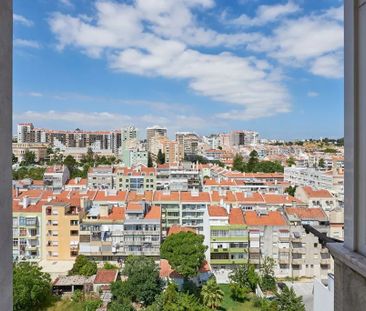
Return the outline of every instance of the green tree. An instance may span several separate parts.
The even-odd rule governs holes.
[[[224,293],[223,292],[219,287],[214,277],[211,277],[207,282],[202,288],[201,293],[202,300],[204,305],[211,309],[217,309],[220,307],[224,297]]]
[[[287,187],[284,191],[284,192],[289,194],[290,195],[294,197],[296,192],[297,186],[291,186]]]
[[[261,265],[260,269],[261,275],[261,279],[260,283],[262,290],[267,291],[275,291],[276,289],[276,281],[274,275],[274,270],[275,262],[273,258],[269,257],[265,257]]]
[[[89,276],[93,275],[97,273],[97,266],[96,262],[89,260],[86,256],[82,255],[78,255],[76,259],[72,269],[69,271],[69,275],[80,275]]]
[[[259,156],[257,151],[255,150],[253,150],[249,155],[249,160],[247,164],[247,172],[253,172],[255,168],[259,161]]]
[[[69,169],[70,173],[70,176],[73,178],[74,173],[77,168],[77,162],[73,156],[69,155],[64,159],[63,164]]]
[[[273,173],[278,172],[282,172],[284,171],[284,167],[277,161],[261,161],[257,163],[251,171],[254,172]]]
[[[118,266],[113,264],[109,262],[104,262],[104,264],[103,268],[107,270],[118,270],[119,268]]]
[[[320,158],[318,164],[319,167],[321,168],[325,168],[325,160],[322,158]]]
[[[132,305],[131,302],[126,301],[122,302],[113,301],[108,307],[108,311],[133,311],[135,310]]]
[[[162,284],[159,275],[159,271],[157,266],[152,258],[141,256],[131,256],[126,259],[124,268],[122,274],[127,277],[126,281],[118,281],[112,284],[111,290],[115,300],[120,302],[124,300],[127,296],[131,301],[141,303],[146,306],[150,305],[154,302],[155,298],[161,291]]]
[[[13,311],[25,311],[40,310],[48,305],[52,297],[51,284],[51,279],[48,273],[42,272],[41,268],[33,264],[25,262],[14,265],[13,272]]]
[[[157,157],[157,163],[160,164],[164,164],[165,162],[165,154],[160,150],[162,149],[159,149]]]
[[[174,270],[180,274],[185,278],[196,276],[205,259],[205,252],[208,247],[203,245],[204,237],[191,232],[182,232],[168,236],[161,246],[161,258],[167,259]]]
[[[233,160],[233,164],[232,168],[233,170],[242,172],[243,170],[244,163],[243,156],[239,154],[236,154]]]
[[[234,270],[233,270],[229,277],[230,277],[231,284],[232,283],[238,284],[240,287],[245,288],[252,292],[255,292],[256,287],[259,282],[259,277],[255,269],[254,265],[250,264],[244,264],[239,266]]]
[[[31,151],[27,150],[26,150],[24,154],[23,163],[23,164],[27,166],[30,165],[35,164],[35,153]]]
[[[18,158],[13,154],[15,153],[12,153],[12,164],[14,164],[18,162]]]
[[[280,294],[276,294],[277,300],[277,310],[280,311],[305,311],[305,306],[303,302],[303,300],[301,296],[297,296],[292,287],[290,288],[289,289],[286,285]]]
[[[244,287],[236,283],[231,283],[230,285],[231,297],[233,300],[243,302],[246,298],[247,300],[247,295],[249,291],[250,290],[246,287]]]
[[[148,167],[153,167],[153,160],[150,152],[148,152]]]
[[[291,156],[286,160],[287,166],[291,167],[292,165],[296,165],[295,159]]]

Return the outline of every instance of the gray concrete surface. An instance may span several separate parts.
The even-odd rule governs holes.
[[[293,287],[294,290],[296,294],[303,297],[303,301],[305,305],[306,311],[312,311],[313,309],[313,279],[308,281],[289,282],[285,282],[288,287]]]
[[[0,249],[1,253],[0,258],[0,311],[11,311],[12,309],[12,225],[11,192],[11,156],[12,152],[11,148],[12,130],[12,23],[13,19],[12,4],[12,0],[1,0],[0,3]]]

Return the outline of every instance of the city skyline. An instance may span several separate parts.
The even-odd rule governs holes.
[[[260,132],[264,137],[280,139],[295,139],[329,137],[343,137],[343,8],[340,1],[283,1],[274,3],[270,1],[239,1],[225,6],[217,1],[181,1],[175,11],[165,2],[166,6],[147,7],[150,2],[74,1],[56,1],[52,4],[39,1],[29,3],[15,0],[14,19],[14,123],[30,121],[44,127],[59,129],[112,129],[134,124],[141,129],[156,124],[167,127],[172,132],[187,130],[204,135],[244,128]],[[109,24],[107,20],[124,21]],[[150,14],[143,14],[148,9]]]

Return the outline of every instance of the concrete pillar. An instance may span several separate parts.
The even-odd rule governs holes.
[[[0,248],[1,252],[0,259],[0,310],[12,310],[12,234],[11,183],[11,156],[12,152],[11,148],[12,138],[12,13],[12,0],[1,0],[0,3]]]
[[[366,302],[366,187],[366,0],[345,0],[344,4],[345,10],[345,102],[345,240],[344,244],[334,243],[327,245],[335,261],[335,280],[334,307],[336,311],[357,310],[365,310]]]

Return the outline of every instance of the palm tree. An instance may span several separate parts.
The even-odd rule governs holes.
[[[203,287],[202,286],[201,294],[204,305],[211,309],[215,309],[219,308],[222,302],[224,297],[224,293],[223,292],[219,287],[214,277],[211,277]]]

